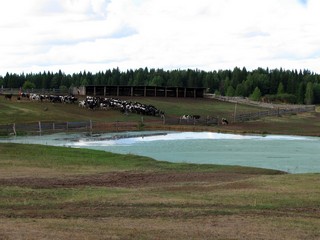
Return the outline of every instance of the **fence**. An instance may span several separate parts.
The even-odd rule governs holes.
[[[42,122],[38,121],[40,122],[24,123],[16,123],[10,124],[0,125],[0,131],[1,135],[5,135],[34,134],[38,134],[54,132],[60,132],[77,131],[81,130],[85,131],[89,131],[92,130],[92,125],[93,125],[92,121],[80,122]]]
[[[218,118],[209,116],[207,117],[203,117],[199,119],[185,119],[170,117],[166,117],[164,120],[164,124],[169,125],[208,125],[206,126],[213,125],[218,125],[219,121]]]
[[[134,130],[138,130],[141,124],[134,122],[114,122],[110,123],[87,121],[82,122],[46,122],[24,123],[17,123],[2,125],[0,125],[0,135],[20,135],[37,134],[41,135],[42,134],[60,132],[73,132],[82,131],[86,132],[99,131],[119,131]]]
[[[222,120],[216,117],[211,117],[203,117],[199,119],[183,119],[176,117],[166,117],[162,119],[148,120],[144,121],[142,116],[141,121],[135,122],[122,122],[118,121],[114,122],[100,122],[88,120],[89,121],[69,122],[47,122],[19,123],[0,125],[0,135],[9,135],[40,134],[48,133],[61,132],[84,131],[88,132],[99,131],[108,131],[112,132],[123,131],[129,131],[142,130],[145,128],[150,128],[162,125],[184,125],[207,126],[218,125]],[[231,122],[242,122],[270,116],[277,116],[315,111],[315,106],[305,106],[300,108],[293,108],[281,109],[279,108],[266,111],[253,112],[249,113],[231,114],[224,116]]]
[[[270,109],[274,109],[281,108],[279,109],[298,108],[305,108],[316,107],[313,105],[285,104],[270,103],[266,102],[256,101],[250,100],[249,98],[241,97],[236,97],[220,96],[213,94],[206,94],[205,97],[206,98],[219,100],[220,101],[233,103],[238,104],[243,104],[258,107]]]
[[[280,108],[264,111],[254,112],[250,113],[238,114],[233,117],[233,121],[236,122],[242,122],[251,120],[255,120],[261,118],[271,116],[278,116],[291,114],[295,114],[305,112],[311,112],[315,111],[315,106],[312,106],[311,105],[302,107],[280,109]]]
[[[71,93],[72,91],[72,89],[56,89],[52,88],[54,89],[31,89],[23,90],[23,92],[28,93],[45,94],[52,94],[56,95],[57,94],[61,94],[65,95]],[[21,89],[17,88],[0,88],[0,95],[3,94],[11,94],[18,95],[20,91],[22,91]]]
[[[141,121],[133,122],[120,122],[122,121],[110,122],[87,121],[71,122],[46,122],[18,123],[0,125],[0,135],[38,135],[59,132],[75,132],[79,131],[88,132],[92,132],[107,131],[111,132],[124,131],[134,131],[139,130],[156,128],[160,126],[165,128],[165,125],[214,125],[218,124],[218,118],[209,118],[201,120],[200,119],[194,120],[196,119],[183,120],[179,118],[164,118],[162,119],[158,118],[154,120],[149,120],[145,121],[141,116]]]

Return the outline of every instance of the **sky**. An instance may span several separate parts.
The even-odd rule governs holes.
[[[122,71],[144,67],[169,70],[178,69],[196,69],[208,71],[231,69],[237,67],[252,70],[259,67],[273,69],[278,68],[289,69],[307,69],[320,74],[320,0],[314,0],[27,0],[0,0],[0,74],[5,76],[6,72],[19,74],[24,73],[50,71],[56,72],[60,70],[68,74],[84,71],[97,72],[118,67]]]

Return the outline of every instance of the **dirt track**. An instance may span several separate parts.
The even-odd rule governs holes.
[[[253,175],[230,173],[199,173],[195,172],[185,173],[146,173],[124,172],[112,172],[110,173],[106,173],[100,174],[79,176],[60,178],[44,178],[28,177],[20,178],[0,179],[0,185],[25,187],[40,188],[59,188],[63,187],[65,188],[85,186],[95,186],[118,187],[135,187],[146,186],[156,184],[164,184],[180,182],[213,182],[217,183],[226,182],[231,182],[249,178]]]

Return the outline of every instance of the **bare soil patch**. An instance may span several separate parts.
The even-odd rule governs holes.
[[[159,185],[176,183],[181,182],[217,182],[215,183],[224,182],[231,182],[246,179],[253,176],[250,174],[224,173],[215,172],[217,173],[199,173],[195,172],[185,173],[148,173],[126,172],[112,172],[110,173],[102,173],[100,174],[75,176],[62,178],[49,178],[27,177],[12,178],[0,179],[0,185],[11,186],[15,186],[37,188],[71,188],[85,186],[94,186],[117,187],[124,187],[128,188],[154,185],[155,184]]]

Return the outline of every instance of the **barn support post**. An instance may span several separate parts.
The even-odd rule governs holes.
[[[66,131],[68,131],[68,122],[66,122]]]
[[[55,123],[53,121],[53,127],[52,125],[53,128],[51,129],[55,130]]]

